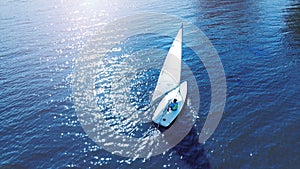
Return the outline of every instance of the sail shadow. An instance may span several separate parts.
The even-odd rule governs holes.
[[[181,155],[181,159],[186,162],[187,165],[194,169],[211,169],[210,164],[205,152],[204,145],[201,143],[199,143],[199,137],[195,128],[193,127],[187,136],[178,144],[171,150],[175,150],[180,157]]]

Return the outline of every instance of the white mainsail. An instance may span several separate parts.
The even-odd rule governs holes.
[[[180,82],[181,73],[181,69],[182,49],[182,43],[183,27],[181,26],[174,41],[173,42],[166,57],[164,64],[159,76],[156,87],[153,94],[151,102],[153,103],[154,101],[170,91],[171,90],[178,86]]]

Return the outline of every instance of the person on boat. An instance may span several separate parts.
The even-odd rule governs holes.
[[[177,99],[174,99],[173,102],[171,102],[169,106],[169,110],[175,111],[179,108],[178,107]]]

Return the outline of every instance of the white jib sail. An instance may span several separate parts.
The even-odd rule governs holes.
[[[182,38],[183,30],[182,26],[181,26],[174,41],[173,42],[166,57],[164,64],[159,76],[156,87],[153,94],[151,102],[153,103],[154,101],[171,90],[178,86],[180,82],[181,73],[181,69],[182,49]]]

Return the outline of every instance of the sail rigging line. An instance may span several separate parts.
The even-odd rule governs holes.
[[[169,90],[154,100],[149,104],[153,104],[149,107],[152,107],[154,104],[156,102],[168,94],[175,89],[179,87],[179,84],[177,85],[173,88]]]

